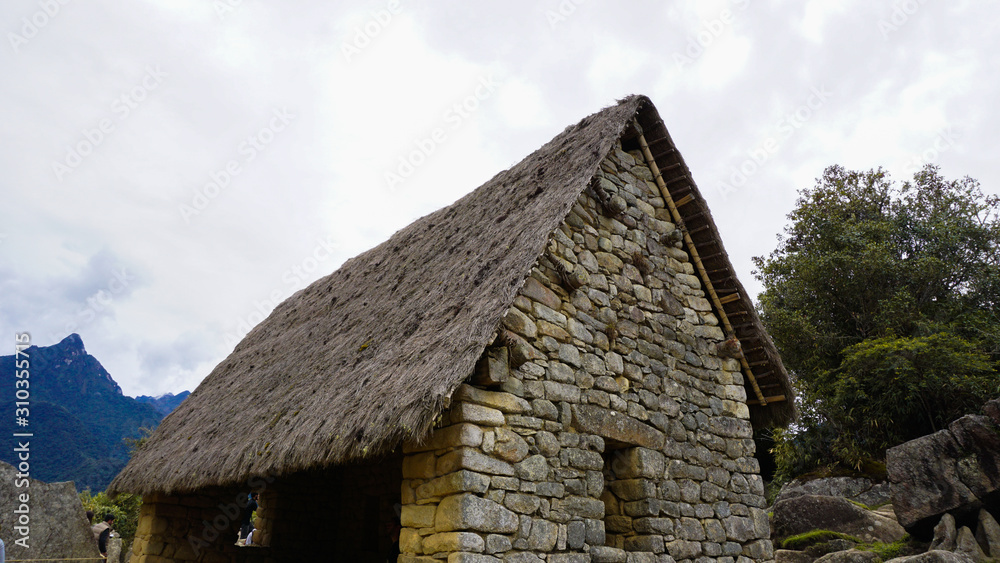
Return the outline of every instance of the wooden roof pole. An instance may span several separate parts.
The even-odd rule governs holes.
[[[727,336],[735,336],[732,326],[703,264],[694,243],[686,229],[681,229],[689,253],[709,296],[719,315]],[[647,165],[650,169],[660,192],[678,228],[683,224],[679,211],[669,191],[647,143],[640,125],[637,120],[632,120],[637,133],[640,147]],[[744,354],[740,356],[742,370],[750,382],[758,401],[761,406],[765,406],[769,403],[761,391]],[[777,398],[771,396],[772,400]]]

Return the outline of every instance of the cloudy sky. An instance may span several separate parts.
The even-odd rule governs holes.
[[[499,2],[380,0],[368,2],[229,0],[9,0],[0,5],[4,43],[0,48],[0,120],[4,125],[0,165],[0,326],[12,353],[14,331],[30,331],[34,344],[49,345],[75,331],[130,396],[191,390],[275,304],[413,220],[452,202],[539,147],[563,128],[633,92],[652,98],[708,201],[744,284],[756,294],[750,257],[771,252],[800,188],[808,187],[831,163],[862,170],[881,165],[902,180],[925,162],[939,163],[946,177],[973,176],[992,194],[1000,190],[994,133],[1000,129],[1000,3],[993,1],[826,1],[756,0],[599,2],[595,0],[548,0]]]

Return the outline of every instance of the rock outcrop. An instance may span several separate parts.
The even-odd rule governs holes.
[[[988,415],[967,415],[951,423],[947,429],[905,443],[887,450],[887,469],[891,485],[893,504],[899,523],[917,535],[928,535],[930,527],[937,523],[943,514],[950,512],[960,518],[964,515],[975,515],[981,507],[996,504],[1000,489],[1000,400],[989,401],[984,411]]]
[[[5,507],[0,513],[0,523],[8,560],[95,558],[99,558],[99,553],[82,505],[72,482],[50,483],[18,477],[18,470],[10,465],[0,462],[0,506]]]
[[[972,563],[972,560],[963,555],[948,551],[936,550],[932,550],[921,554],[890,559],[887,563]]]
[[[856,537],[867,542],[879,541],[889,543],[900,539],[907,533],[896,521],[860,507],[843,498],[817,495],[804,495],[775,503],[772,524],[772,535],[774,539],[783,538],[815,530],[828,530]]]
[[[784,485],[775,499],[775,503],[805,495],[814,495],[840,497],[870,506],[878,506],[891,501],[891,492],[889,483],[885,481],[878,481],[865,477],[855,477],[841,476],[810,479],[798,478],[791,481]]]

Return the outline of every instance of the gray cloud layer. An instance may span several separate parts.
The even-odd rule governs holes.
[[[756,292],[749,257],[769,253],[799,190],[834,163],[853,168],[886,167],[900,180],[925,161],[937,162],[948,177],[971,175],[997,194],[1000,174],[989,150],[998,122],[997,3],[755,1],[597,3],[592,0],[493,3],[377,1],[346,8],[327,2],[264,3],[258,0],[168,0],[137,2],[8,1],[0,9],[6,41],[0,50],[5,79],[0,91],[0,118],[8,127],[0,157],[0,291],[0,328],[6,333],[30,330],[39,344],[55,343],[72,327],[129,394],[156,394],[193,387],[274,304],[421,215],[447,204],[537,148],[569,124],[631,92],[653,98],[712,208],[744,283]],[[116,292],[112,286],[121,267],[134,278]]]

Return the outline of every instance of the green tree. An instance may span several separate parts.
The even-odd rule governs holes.
[[[934,165],[926,167],[900,186],[881,169],[858,173],[836,166],[828,168],[813,188],[802,191],[776,250],[769,257],[755,257],[756,275],[765,287],[760,297],[761,315],[797,385],[803,417],[791,430],[778,433],[776,450],[780,477],[827,463],[859,467],[867,460],[883,458],[886,447],[932,432],[1000,393],[998,366],[1000,349],[1000,198],[984,195],[975,179],[945,180]]]
[[[121,537],[123,541],[123,553],[129,549],[136,533],[142,500],[141,495],[124,493],[119,494],[112,500],[104,491],[93,495],[88,489],[78,494],[85,510],[94,511],[94,524],[103,519],[106,514],[113,514],[115,518],[113,528]]]

